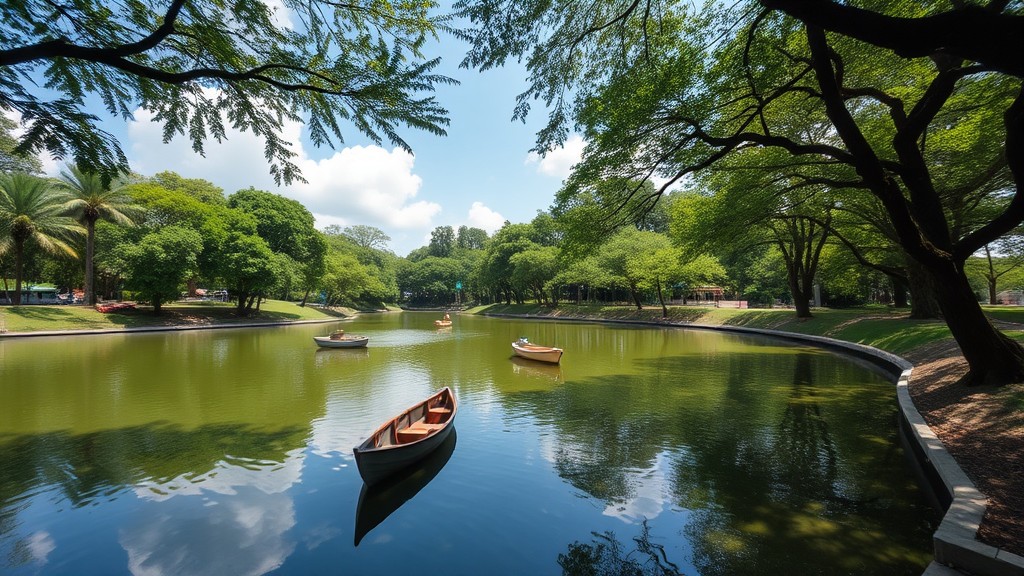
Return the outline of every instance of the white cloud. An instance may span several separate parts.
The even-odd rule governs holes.
[[[506,218],[499,213],[492,210],[486,206],[481,202],[478,201],[473,203],[469,210],[467,218],[467,226],[480,228],[492,234],[503,226]]]
[[[154,122],[152,112],[140,109],[135,112],[135,120],[129,123],[126,152],[134,170],[145,175],[169,170],[191,178],[204,178],[223,188],[227,194],[252,186],[298,200],[316,216],[318,226],[364,224],[391,230],[421,231],[433,227],[433,218],[443,210],[439,204],[415,199],[422,185],[422,179],[414,173],[414,156],[401,149],[387,150],[378,146],[355,146],[339,150],[329,157],[318,160],[312,159],[300,140],[302,126],[297,122],[285,122],[281,138],[292,143],[291,148],[297,155],[294,160],[307,182],[278,187],[270,174],[265,160],[263,139],[252,134],[229,128],[225,142],[208,141],[204,143],[205,157],[194,153],[187,138],[177,137],[167,144],[162,144],[162,126]]]
[[[550,149],[542,158],[537,152],[530,152],[524,162],[528,165],[536,165],[539,173],[549,176],[557,177],[564,180],[570,173],[572,167],[580,161],[585,144],[581,136],[573,135],[559,148]]]
[[[287,8],[282,0],[263,0],[264,4],[268,7],[272,14],[272,22],[278,27],[285,30],[294,30],[295,26],[292,20],[292,12]]]

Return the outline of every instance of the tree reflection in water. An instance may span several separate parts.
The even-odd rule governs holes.
[[[558,562],[564,576],[677,576],[681,574],[677,565],[668,560],[663,545],[651,543],[648,522],[644,519],[640,534],[632,539],[636,548],[629,550],[615,538],[614,532],[608,531],[602,534],[593,531],[594,540],[589,544],[577,541],[569,544],[567,553],[558,555]]]

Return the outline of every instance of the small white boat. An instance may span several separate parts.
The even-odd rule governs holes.
[[[344,335],[336,338],[332,336],[315,336],[314,339],[318,346],[328,348],[359,348],[366,347],[368,340],[368,336],[350,335]]]
[[[521,338],[517,341],[512,343],[512,347],[516,355],[527,359],[555,364],[558,364],[563,353],[563,350],[559,348],[536,345],[528,342],[526,338]]]

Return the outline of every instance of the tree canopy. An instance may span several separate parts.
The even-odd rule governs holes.
[[[775,170],[784,174],[787,193],[809,195],[821,187],[843,195],[866,192],[877,200],[901,247],[930,278],[943,315],[972,369],[967,382],[1002,383],[1024,379],[1024,349],[992,327],[979,306],[962,268],[967,258],[1024,221],[1024,197],[1018,193],[1024,174],[1024,92],[1021,88],[1024,17],[1018,4],[995,2],[986,5],[864,1],[841,4],[827,0],[808,3],[780,0],[709,3],[699,12],[688,3],[665,0],[618,0],[593,4],[540,0],[464,0],[456,6],[475,26],[466,34],[474,45],[463,65],[486,68],[504,63],[509,58],[526,57],[530,87],[519,96],[513,117],[524,118],[534,99],[542,100],[550,109],[548,124],[539,131],[535,151],[544,152],[565,141],[571,130],[581,131],[587,143],[581,162],[575,166],[561,198],[594,197],[605,199],[591,216],[609,230],[625,222],[636,222],[654,206],[665,189],[727,162],[754,170]],[[764,166],[757,148],[778,150],[784,157],[782,164]],[[998,173],[1008,170],[1008,187],[988,185]],[[970,153],[956,150],[957,135],[978,135],[964,144]],[[654,176],[664,180],[652,194],[641,185]],[[966,213],[963,208],[985,204],[985,212]],[[891,34],[879,34],[872,26],[885,27]]]
[[[410,149],[399,133],[401,125],[444,135],[448,113],[431,96],[436,86],[455,82],[432,72],[440,60],[426,59],[420,50],[426,39],[447,28],[446,20],[432,14],[436,3],[381,0],[350,3],[285,0],[279,3],[169,0],[166,4],[134,0],[118,4],[83,2],[59,5],[41,0],[0,3],[5,32],[0,38],[0,109],[18,113],[26,129],[14,152],[34,154],[43,151],[109,177],[129,167],[117,138],[100,128],[99,117],[90,110],[99,101],[109,115],[129,119],[138,107],[149,110],[162,125],[165,142],[177,135],[188,137],[196,153],[203,153],[206,139],[224,140],[228,126],[262,136],[271,173],[279,183],[302,179],[289,143],[279,134],[285,121],[303,121],[315,146],[341,144],[350,126],[379,144],[385,141]]]

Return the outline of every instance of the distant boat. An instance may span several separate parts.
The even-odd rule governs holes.
[[[391,418],[376,430],[362,443],[353,450],[359,473],[367,485],[371,486],[423,459],[440,445],[452,430],[457,408],[457,401],[450,388],[446,387],[440,391]]]
[[[411,499],[431,481],[448,462],[454,451],[457,439],[457,430],[453,428],[452,431],[439,447],[421,460],[408,468],[404,474],[392,476],[379,483],[372,486],[363,485],[357,504],[355,521],[354,543],[356,547],[365,536],[406,502]]]
[[[437,327],[448,327],[452,326],[452,322],[449,318],[444,320],[435,320],[433,324]]]
[[[317,336],[313,337],[318,346],[326,348],[359,348],[366,347],[368,340],[368,336],[351,335],[347,335],[340,331],[341,333],[335,333],[330,336]]]
[[[563,350],[559,348],[536,345],[528,342],[526,338],[521,338],[517,341],[512,343],[512,347],[516,355],[527,359],[550,363],[554,364],[558,364],[563,353]]]

